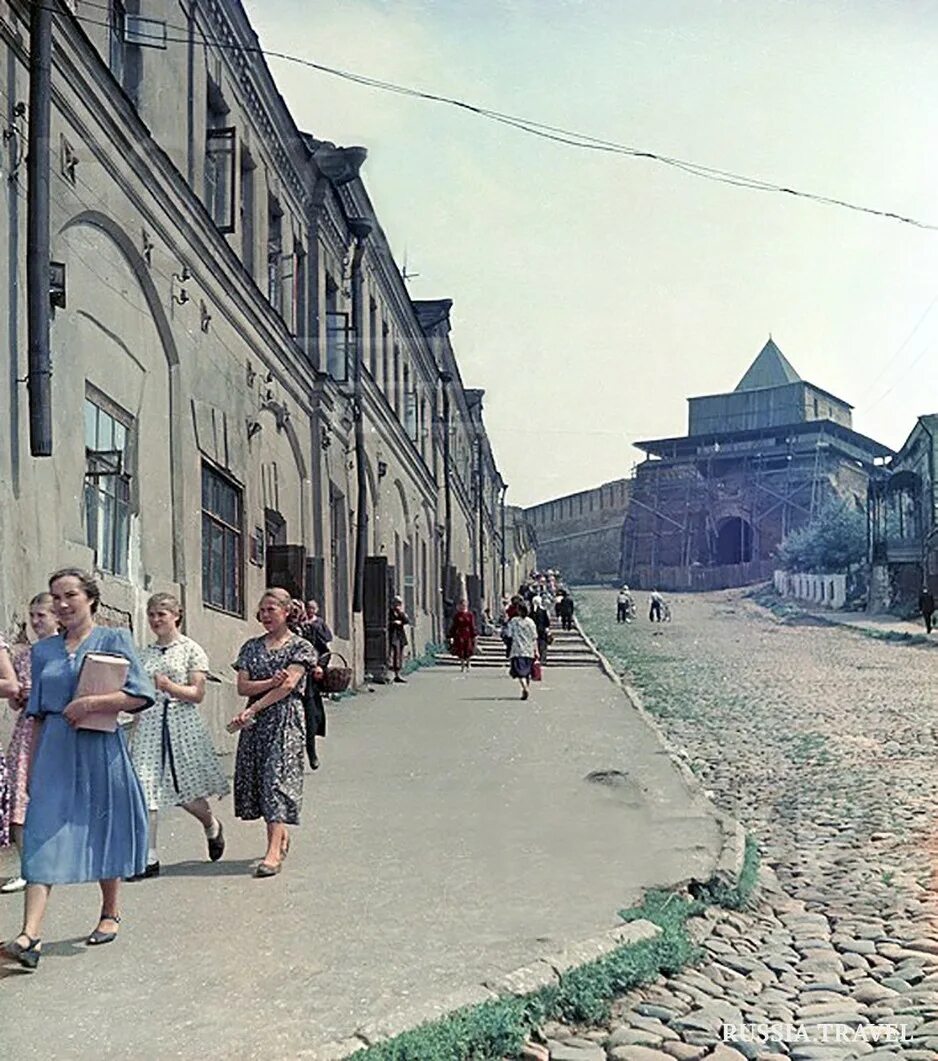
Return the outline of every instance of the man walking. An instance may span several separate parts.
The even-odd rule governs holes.
[[[933,626],[933,615],[935,611],[935,602],[934,597],[927,585],[923,587],[919,597],[919,605],[925,624],[927,633],[931,634]]]
[[[632,604],[630,592],[628,586],[623,585],[617,596],[617,623],[631,623],[631,618],[630,613]]]
[[[572,630],[573,626],[573,618],[575,607],[574,601],[571,595],[567,591],[560,600],[558,607],[558,611],[561,621],[562,629],[566,631]]]
[[[662,621],[664,600],[662,596],[656,588],[650,593],[649,621],[655,621],[660,623]]]

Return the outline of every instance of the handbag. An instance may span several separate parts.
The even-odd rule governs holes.
[[[532,674],[531,676],[533,681],[542,681],[542,666],[539,659],[534,659],[532,666]]]

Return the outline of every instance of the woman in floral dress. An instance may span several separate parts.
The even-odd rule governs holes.
[[[18,715],[9,744],[6,761],[9,789],[9,824],[11,837],[21,855],[28,798],[27,790],[35,721],[25,710],[31,687],[31,645],[25,638],[12,646],[11,653],[14,670],[20,687],[19,696],[9,700],[10,706]],[[51,594],[44,592],[35,596],[29,603],[29,621],[37,640],[42,640],[58,633]],[[26,880],[18,874],[0,886],[0,893],[6,894],[21,891],[26,887]]]
[[[267,850],[254,875],[269,878],[279,873],[289,848],[288,825],[298,825],[302,804],[305,744],[303,699],[307,670],[315,666],[316,656],[311,644],[290,629],[292,601],[286,589],[268,589],[259,603],[257,617],[267,634],[243,643],[236,664],[238,694],[248,698],[247,706],[229,723],[229,731],[240,731],[235,765],[234,792],[235,815],[243,820],[264,819],[267,824]]]
[[[177,598],[168,593],[154,594],[147,603],[148,622],[157,639],[140,653],[142,666],[154,683],[158,702],[140,714],[131,745],[132,762],[143,787],[149,814],[147,869],[136,880],[160,875],[157,841],[158,811],[178,804],[203,825],[210,861],[217,861],[224,854],[225,844],[222,826],[211,810],[207,797],[226,795],[230,789],[197,706],[204,698],[209,661],[202,647],[179,631],[183,611]]]
[[[6,641],[0,638],[0,698],[15,699],[19,696],[19,683],[15,674],[9,647]],[[9,808],[10,802],[6,760],[0,747],[0,847],[8,846],[9,841]]]

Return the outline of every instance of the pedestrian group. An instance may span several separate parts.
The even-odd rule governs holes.
[[[56,885],[97,881],[101,895],[100,911],[85,942],[93,947],[116,940],[121,925],[120,884],[159,876],[158,816],[166,807],[181,806],[203,827],[207,858],[214,863],[225,854],[224,827],[208,801],[226,796],[230,790],[198,708],[204,697],[210,662],[201,646],[180,631],[184,613],[177,597],[161,592],[148,599],[147,617],[154,639],[138,653],[128,631],[99,624],[100,589],[93,577],[78,568],[64,568],[50,576],[47,589],[28,604],[32,642],[24,629],[11,646],[0,638],[0,694],[17,716],[6,756],[0,752],[0,847],[12,841],[20,855],[20,872],[0,886],[0,892],[24,891],[22,931],[2,946],[4,955],[27,970],[37,969],[42,951],[42,926],[51,893]],[[321,685],[333,635],[319,614],[317,601],[296,602],[285,589],[271,587],[258,602],[257,619],[265,633],[243,643],[234,665],[238,691],[247,704],[227,725],[238,737],[234,776],[234,815],[248,821],[264,819],[267,849],[254,871],[258,879],[278,875],[290,850],[289,827],[299,825],[303,799],[304,755],[317,768],[316,737],[326,735]],[[399,679],[408,620],[398,600],[391,611],[392,661]],[[132,715],[129,741],[117,716]]]

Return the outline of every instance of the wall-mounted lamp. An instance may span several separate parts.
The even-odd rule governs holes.
[[[388,466],[386,462],[380,459],[377,463],[377,474],[379,480],[384,478],[387,474],[388,470]]]
[[[249,443],[253,438],[253,437],[261,431],[262,425],[259,420],[249,420],[247,422],[247,436]]]
[[[204,300],[200,300],[200,325],[202,333],[207,333],[209,330],[210,324],[212,317]]]
[[[142,252],[147,265],[152,266],[152,253],[154,249],[154,243],[146,229],[142,229]]]
[[[252,388],[257,377],[257,373],[254,369],[250,361],[246,361],[246,384],[248,388]]]
[[[330,431],[324,426],[321,429],[321,448],[325,450],[329,449],[332,440]]]

